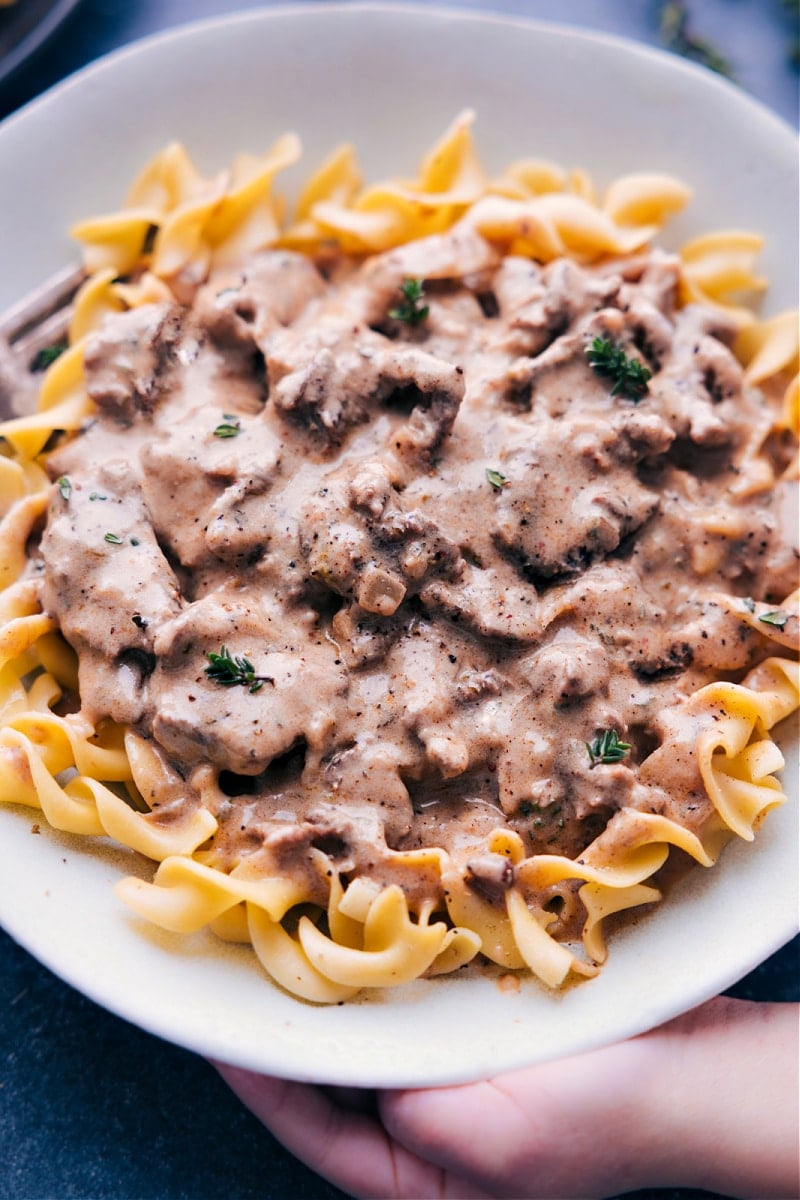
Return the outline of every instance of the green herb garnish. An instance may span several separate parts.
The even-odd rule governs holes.
[[[782,629],[786,624],[791,614],[782,609],[778,609],[761,614],[757,619],[764,624]]]
[[[492,468],[486,468],[486,478],[494,490],[499,492],[508,485],[508,480],[500,471]]]
[[[58,341],[42,348],[36,353],[30,364],[30,370],[36,373],[44,371],[64,353],[68,347],[67,341]]]
[[[620,741],[615,730],[611,729],[598,732],[592,741],[585,743],[591,762],[592,768],[598,765],[613,764],[620,762],[628,753],[632,749],[631,744]]]
[[[606,339],[595,337],[585,352],[589,364],[597,374],[610,378],[613,383],[610,396],[620,395],[638,402],[647,392],[651,371],[636,358],[629,358],[621,347]]]
[[[241,431],[241,427],[239,419],[234,417],[230,414],[223,414],[225,420],[214,429],[214,436],[225,439],[237,436]]]
[[[394,319],[402,321],[411,326],[417,326],[429,316],[429,306],[419,304],[424,295],[423,279],[418,278],[407,278],[400,287],[404,302],[389,310],[389,316]]]
[[[104,536],[104,540],[109,543],[114,544],[121,544],[123,540],[119,536],[112,532],[107,532]]]
[[[751,613],[755,613],[755,603],[752,598],[746,597],[748,598],[743,598],[742,602],[746,610]]]
[[[257,675],[252,664],[244,655],[232,656],[226,646],[222,645],[220,653],[208,652],[209,665],[204,670],[209,679],[221,686],[246,686],[251,693],[259,691],[265,682],[274,684],[274,678],[267,676]]]
[[[540,811],[540,806],[537,802],[529,801],[522,801],[519,806],[519,813],[523,816],[530,816]]]
[[[71,482],[68,476],[61,475],[56,481],[60,495],[66,502],[70,499],[72,488]]]

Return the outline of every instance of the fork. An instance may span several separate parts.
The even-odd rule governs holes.
[[[52,276],[0,316],[0,416],[4,418],[26,414],[34,407],[38,386],[37,375],[47,366],[47,351],[65,343],[69,323],[70,307],[75,295],[86,276],[84,268],[73,264]]]

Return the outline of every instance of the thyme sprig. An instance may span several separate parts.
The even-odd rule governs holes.
[[[590,759],[591,768],[600,765],[615,764],[622,761],[632,748],[631,744],[619,740],[617,732],[613,729],[608,729],[597,733],[593,740],[585,743]]]
[[[400,286],[400,291],[403,297],[403,301],[389,311],[389,317],[401,321],[413,327],[419,324],[427,318],[430,310],[428,304],[421,304],[424,294],[424,286],[422,278],[407,278]]]
[[[627,356],[622,348],[608,339],[595,337],[585,351],[588,363],[597,374],[611,379],[613,384],[610,395],[615,396],[620,395],[637,402],[647,393],[651,372],[640,360]]]
[[[205,673],[209,679],[221,686],[246,686],[251,693],[258,692],[266,682],[274,685],[274,680],[271,676],[258,675],[249,659],[243,655],[233,656],[224,644],[219,653],[209,652],[207,656],[210,664],[205,667]]]

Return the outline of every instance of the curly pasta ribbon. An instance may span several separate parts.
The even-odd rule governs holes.
[[[54,621],[39,611],[34,611],[5,616],[5,621],[0,629],[0,666],[4,666],[11,661],[20,657],[34,645],[42,635],[54,629]],[[10,609],[13,614],[15,609],[10,605],[6,605],[6,613]],[[22,591],[28,595],[28,588],[23,586]]]
[[[0,428],[0,434],[26,460],[34,459],[43,449],[54,430],[76,431],[94,408],[86,391],[83,370],[84,343],[81,341],[67,350],[45,372],[39,396],[38,410],[32,414],[5,421]]]
[[[448,915],[455,926],[472,930],[480,940],[481,953],[493,962],[510,969],[519,969],[525,966],[525,960],[517,943],[505,911],[499,909],[470,888],[463,873],[455,863],[451,863],[442,873],[442,882]]]
[[[800,333],[796,311],[785,311],[768,320],[755,322],[740,331],[736,346],[737,355],[746,366],[745,381],[753,387],[786,370],[793,370],[796,375],[800,353]]]
[[[156,861],[173,854],[191,854],[215,831],[217,822],[205,809],[196,809],[170,826],[155,826],[144,815],[134,811],[126,801],[94,778],[79,775],[62,785],[55,777],[69,768],[56,758],[56,769],[49,770],[45,760],[48,754],[52,761],[58,749],[54,742],[47,742],[45,754],[32,739],[12,727],[6,727],[0,736],[0,756],[4,761],[2,800],[26,803],[41,809],[52,827],[70,833],[85,836],[108,836]]]
[[[199,193],[205,187],[205,181],[192,162],[184,146],[177,142],[171,142],[161,149],[142,169],[130,186],[125,199],[125,210],[141,209],[160,214],[171,212]]]
[[[329,191],[308,207],[308,213],[326,237],[335,237],[345,250],[355,253],[374,252],[444,230],[454,223],[487,189],[487,180],[476,154],[471,134],[474,113],[463,112],[422,162],[418,180],[399,180],[372,186],[355,194],[328,170],[327,177]],[[343,159],[342,167],[352,181],[355,174],[350,161]]]
[[[428,968],[445,945],[451,931],[443,921],[430,925],[425,922],[415,923],[411,920],[405,895],[399,886],[392,885],[382,890],[370,906],[364,924],[364,944],[362,949],[339,945],[325,935],[306,917],[301,918],[298,928],[298,937],[309,960],[325,977],[350,987],[371,986],[386,987],[409,981],[419,976]]]
[[[188,858],[168,856],[163,859],[152,884],[132,877],[121,880],[116,886],[117,893],[133,910],[162,928],[181,933],[195,932],[240,903],[246,902],[265,911],[273,922],[279,922],[291,908],[305,900],[307,891],[290,878],[247,879],[232,873],[228,875]]]
[[[606,192],[602,210],[618,225],[627,226],[661,227],[669,217],[681,211],[691,199],[692,192],[678,180],[661,174],[636,174],[623,177],[613,182]]]
[[[562,984],[571,970],[587,976],[595,975],[598,969],[591,964],[582,962],[565,946],[559,943],[547,933],[547,928],[556,918],[542,909],[531,909],[519,891],[513,888],[507,894],[507,911],[516,944],[524,963],[548,986],[557,987]]]
[[[763,245],[763,239],[759,235],[744,231],[719,231],[691,240],[680,249],[682,268],[680,292],[683,303],[696,303],[718,308],[740,325],[745,327],[753,324],[756,319],[752,309],[736,302],[736,298],[744,294],[762,292],[767,286],[766,278],[755,273],[755,263]]]
[[[785,796],[773,774],[783,766],[783,756],[775,743],[764,737],[751,738],[764,732],[797,709],[800,698],[800,666],[788,660],[772,658],[767,660],[749,674],[742,685],[722,682],[708,685],[694,696],[691,704],[714,710],[720,714],[710,727],[703,730],[698,737],[696,751],[704,784],[724,825],[744,840],[753,841],[755,824],[770,809],[785,801]]]
[[[49,482],[46,475],[38,464],[30,461],[20,462],[0,455],[0,521],[6,516],[17,501],[24,499],[27,495],[45,491]]]
[[[123,212],[93,218],[79,223],[72,228],[72,236],[85,244],[84,263],[89,273],[110,271],[114,275],[125,275],[134,269],[141,259],[152,228],[157,226],[161,213],[155,208],[136,209],[127,207]]]
[[[524,199],[549,192],[557,192],[565,190],[568,185],[568,175],[561,166],[548,160],[526,159],[515,161],[508,165],[502,175],[492,182],[490,189],[493,194],[503,195],[513,199]]]
[[[106,315],[123,311],[127,307],[113,286],[117,275],[110,269],[96,271],[81,287],[75,297],[69,328],[69,341],[73,346],[84,339],[88,334],[99,327]],[[54,377],[49,380],[49,386],[55,388]]]
[[[288,991],[304,999],[318,1003],[341,1003],[357,994],[360,987],[336,982],[318,970],[312,963],[301,944],[285,930],[279,922],[272,921],[262,909],[248,904],[247,915],[250,939],[260,962],[270,976]]]
[[[412,922],[402,888],[396,886],[364,892],[357,879],[352,886],[360,897],[349,905],[350,914],[366,902],[361,921],[345,912],[344,894],[338,878],[332,873],[328,917],[332,937],[327,937],[306,917],[301,918],[296,939],[280,926],[283,916],[307,899],[304,886],[289,878],[250,879],[235,871],[228,876],[183,856],[164,859],[152,884],[131,877],[118,882],[116,892],[138,914],[165,929],[183,933],[193,932],[246,903],[247,935],[268,972],[278,982],[310,1000],[327,1003],[351,996],[362,986],[389,986],[415,978],[430,966],[441,969],[454,969],[478,952],[478,940],[470,931],[452,930],[442,923]],[[328,858],[314,851],[320,875],[324,873]],[[242,929],[235,929],[234,939],[242,940]]]

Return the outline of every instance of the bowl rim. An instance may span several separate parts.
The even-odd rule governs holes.
[[[618,36],[525,18],[446,7],[425,7],[401,3],[374,3],[369,0],[347,0],[337,3],[288,4],[273,8],[245,10],[236,14],[208,17],[143,37],[85,66],[0,124],[0,149],[5,133],[23,128],[26,120],[41,120],[64,95],[112,72],[121,61],[148,53],[154,48],[213,35],[217,30],[301,17],[304,21],[316,15],[335,20],[340,15],[366,15],[380,19],[399,15],[417,22],[445,18],[482,27],[486,24],[564,39],[595,50],[599,44],[643,62],[652,61],[671,72],[673,78],[690,77],[708,88],[721,89],[733,103],[758,112],[760,120],[768,120],[770,130],[779,135],[781,146],[796,148],[794,133],[781,118],[735,85],[671,53]],[[150,1032],[195,1050],[245,1066],[254,1064],[221,1033],[201,1048],[189,1033],[182,1042],[174,1027],[166,1028],[158,1012],[146,1018],[109,999],[108,990],[99,972],[86,976],[83,965],[79,977],[42,956],[41,946],[13,932],[12,936],[69,983],[107,1008]],[[361,1062],[357,1074],[328,1070],[325,1082],[345,1082],[367,1086],[419,1085],[419,1074],[409,1074],[404,1062],[394,1063],[388,1083],[384,1067]],[[765,954],[777,950],[795,931],[789,916],[763,945]],[[425,1082],[448,1083],[479,1077],[472,1069],[458,1071],[451,1067]],[[687,989],[686,1007],[690,1007],[718,991],[718,984],[705,990],[694,981]],[[278,1063],[283,1072],[295,1078],[317,1077],[292,1067],[285,1057]],[[630,1032],[640,1032],[677,1012],[670,1007]],[[576,1049],[587,1049],[608,1040],[600,1030],[594,1040],[586,1036]],[[330,1034],[333,1047],[343,1027],[334,1017],[331,1023],[339,1032]],[[416,1004],[419,1017],[419,997],[416,993],[410,1008]],[[458,993],[457,984],[449,988],[454,997]],[[227,956],[235,967],[236,954]],[[54,839],[65,846],[69,839]],[[88,856],[85,842],[80,853]],[[270,1064],[261,1064],[256,1069],[267,1069]],[[313,1026],[319,1031],[323,1027],[318,1021]]]

